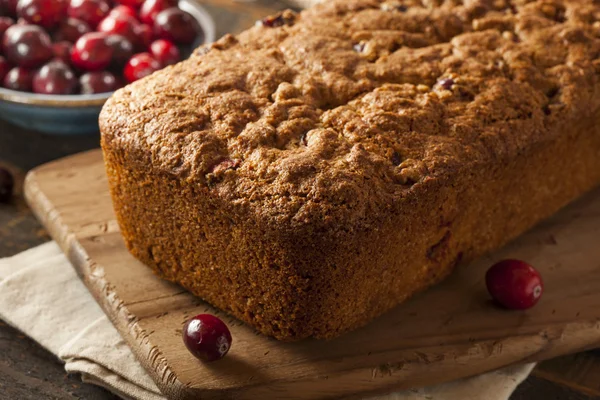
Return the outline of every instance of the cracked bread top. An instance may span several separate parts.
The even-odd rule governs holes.
[[[175,176],[237,206],[246,207],[270,221],[295,225],[315,221],[344,224],[346,230],[369,221],[371,216],[402,203],[402,199],[441,180],[452,186],[466,169],[499,164],[559,134],[574,121],[596,115],[600,104],[600,0],[417,0],[395,1],[361,0],[332,0],[298,14],[288,11],[266,19],[237,37],[228,35],[212,45],[198,49],[190,59],[119,90],[104,107],[100,120],[105,150],[131,155],[130,162],[151,163],[154,169]]]

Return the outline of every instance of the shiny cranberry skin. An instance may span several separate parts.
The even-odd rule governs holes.
[[[122,15],[110,15],[102,20],[96,30],[109,34],[117,34],[125,37],[135,45],[137,45],[139,41],[136,29],[140,23],[134,18]]]
[[[144,1],[145,0],[116,0],[116,2],[122,5],[124,5],[137,9],[141,7]]]
[[[4,16],[5,15],[12,17],[16,17],[18,0],[0,0],[0,11],[2,11]]]
[[[112,92],[118,89],[122,86],[120,81],[111,73],[107,71],[97,71],[93,72],[89,72],[82,75],[79,80],[80,84],[80,92],[83,94],[88,94]]]
[[[67,12],[68,16],[70,17],[79,19],[87,23],[91,28],[95,28],[100,22],[103,19],[110,13],[110,5],[104,0],[71,0],[68,7]]]
[[[113,15],[131,17],[137,19],[138,17],[137,12],[133,7],[125,5],[118,5],[118,6],[114,8],[110,11],[109,16]]]
[[[177,7],[177,0],[146,0],[142,6],[139,13],[139,18],[141,22],[147,24],[151,26],[153,25],[157,14],[164,10],[169,9],[167,8]]]
[[[117,67],[121,67],[133,56],[134,52],[134,48],[132,43],[126,38],[120,35],[109,35],[107,39],[107,43],[111,46],[113,50],[112,65]]]
[[[539,300],[543,292],[543,282],[541,276],[537,270],[523,261],[508,259],[499,262],[493,265],[486,273],[486,284],[489,292],[496,302],[508,309],[514,309],[521,310],[533,307]]]
[[[14,67],[7,73],[4,79],[3,83],[4,87],[14,90],[27,92],[31,92],[34,70],[29,69],[21,67]]]
[[[61,22],[57,31],[54,36],[55,41],[66,41],[74,43],[83,35],[92,31],[89,25],[85,22],[81,20],[74,18],[69,17]]]
[[[13,194],[14,186],[14,179],[12,174],[6,169],[0,166],[0,203],[8,203]]]
[[[150,53],[139,53],[135,55],[129,60],[125,66],[123,74],[127,82],[131,83],[137,80],[145,77],[162,68],[160,64]]]
[[[67,64],[71,64],[71,53],[73,45],[69,42],[65,41],[61,41],[53,44],[52,49],[53,47],[54,58],[62,61]]]
[[[5,32],[10,26],[14,25],[15,21],[9,17],[0,17],[0,39],[2,38]]]
[[[0,81],[3,81],[5,77],[10,70],[11,68],[10,64],[6,58],[2,56],[0,56]]]
[[[78,81],[74,73],[67,64],[60,60],[53,60],[41,68],[34,74],[32,87],[34,93],[45,94],[64,95],[76,93]]]
[[[63,16],[66,8],[66,3],[62,0],[19,0],[17,6],[17,13],[18,17],[23,18],[33,24],[39,25],[47,29],[52,28],[57,25]]]
[[[10,62],[26,68],[33,68],[43,64],[53,56],[50,36],[41,28],[34,25],[22,25],[16,24],[7,29],[3,38],[3,47],[4,53]]]
[[[179,44],[191,44],[201,32],[197,21],[188,13],[178,8],[169,8],[158,13],[155,18],[154,28],[154,32],[158,39],[159,38],[169,40]]]
[[[84,35],[75,43],[71,53],[71,61],[73,65],[87,71],[93,71],[105,69],[111,64],[113,53],[113,49],[108,43],[108,34],[100,32],[92,32]]]
[[[143,24],[139,24],[136,29],[136,33],[139,39],[139,43],[143,48],[144,50],[148,49],[150,45],[152,42],[153,37],[153,33],[152,29],[149,25]]]
[[[227,354],[232,344],[232,336],[226,324],[220,319],[215,316],[208,314],[200,314],[187,321],[183,329],[183,341],[188,350],[197,358],[203,361],[208,362],[219,360]]]
[[[150,51],[154,58],[159,61],[162,67],[174,64],[180,61],[180,54],[179,50],[176,45],[169,41],[162,39],[160,39],[153,42],[150,47]]]

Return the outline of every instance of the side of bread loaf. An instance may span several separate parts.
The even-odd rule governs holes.
[[[101,115],[102,145],[117,218],[129,250],[163,277],[177,283],[276,339],[330,338],[360,326],[448,275],[455,266],[502,245],[600,182],[600,80],[600,7],[590,1],[418,1],[332,0],[301,13],[283,12],[236,37],[227,36],[209,47],[199,49],[192,58],[118,91],[108,102]]]

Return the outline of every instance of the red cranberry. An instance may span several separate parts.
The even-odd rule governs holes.
[[[66,4],[61,0],[19,0],[17,6],[17,15],[22,18],[33,24],[39,25],[45,28],[51,28],[57,25],[62,17],[66,8]]]
[[[133,7],[125,5],[118,5],[118,6],[114,8],[110,11],[109,16],[113,15],[120,16],[131,17],[137,19],[138,17],[137,12]]]
[[[6,30],[15,23],[14,20],[9,17],[0,17],[0,39],[2,38]]]
[[[53,47],[54,58],[62,61],[67,64],[71,64],[71,59],[72,43],[65,41],[60,41],[62,42],[57,42],[53,44],[52,49]]]
[[[144,50],[148,48],[152,42],[153,37],[153,33],[152,29],[149,25],[143,24],[139,24],[136,29],[136,33],[139,39],[141,45],[143,46]]]
[[[0,0],[0,11],[2,11],[4,16],[5,15],[12,17],[16,17],[18,0]]]
[[[92,32],[84,35],[76,42],[72,50],[71,57],[72,64],[77,67],[88,71],[92,71],[105,69],[110,65],[113,54],[113,49],[108,43],[108,36],[106,33],[98,32]]]
[[[209,314],[200,314],[189,320],[185,325],[183,331],[183,340],[186,347],[194,356],[203,361],[208,362],[219,360],[227,354],[232,344],[232,336],[227,326],[221,319]]]
[[[82,75],[79,80],[82,94],[88,94],[112,92],[118,89],[122,86],[118,79],[111,73],[107,71],[97,71],[93,72],[89,72]]]
[[[155,59],[148,53],[138,53],[129,60],[125,66],[123,74],[126,80],[130,83],[147,76],[160,69],[161,67],[160,63]]]
[[[28,68],[32,68],[41,65],[50,59],[53,55],[52,50],[50,36],[39,27],[34,25],[22,25],[16,24],[7,29],[3,38],[3,45],[4,53],[11,62],[20,66]]]
[[[139,17],[140,21],[151,26],[154,24],[155,18],[158,13],[168,8],[177,7],[177,0],[146,0],[142,6],[140,10]]]
[[[91,28],[95,28],[99,24],[101,20],[107,16],[110,10],[109,4],[104,0],[71,0],[67,10],[68,16],[82,20],[88,24]]]
[[[155,34],[158,38],[169,40],[179,44],[189,44],[193,42],[199,34],[200,30],[197,21],[188,13],[178,8],[169,8],[158,13],[155,18],[155,22],[154,26]]]
[[[13,194],[14,186],[14,179],[12,174],[7,169],[0,167],[0,203],[8,203]]]
[[[138,38],[136,29],[139,24],[139,22],[133,18],[122,15],[110,15],[102,20],[98,26],[97,31],[109,34],[117,34],[125,37],[135,45],[138,43]]]
[[[4,87],[14,90],[27,92],[31,92],[32,88],[32,83],[34,71],[33,70],[21,67],[14,67],[7,73],[4,79],[3,83]]]
[[[543,291],[543,283],[539,272],[530,265],[522,261],[509,259],[498,262],[489,269],[486,274],[486,284],[489,292],[496,302],[505,307],[511,309],[527,309],[533,307],[539,300]]]
[[[89,25],[85,22],[81,20],[74,18],[69,18],[62,21],[54,37],[55,41],[66,41],[74,43],[84,34],[92,31]]]
[[[113,51],[112,64],[117,67],[121,67],[131,58],[134,53],[134,48],[132,43],[126,38],[120,35],[109,35],[107,39],[107,43],[112,47]]]
[[[174,64],[180,61],[180,53],[178,48],[173,43],[163,39],[160,39],[153,42],[150,47],[150,51],[154,58],[159,61],[162,67]]]
[[[9,62],[2,56],[0,56],[0,81],[3,81],[8,72],[10,71],[11,67]]]
[[[145,0],[116,0],[116,2],[122,5],[130,6],[131,7],[137,9],[141,7],[144,1]]]
[[[78,81],[73,71],[62,60],[54,60],[45,65],[39,70],[35,74],[33,78],[33,92],[41,94],[54,94],[61,95],[72,94],[76,92]]]

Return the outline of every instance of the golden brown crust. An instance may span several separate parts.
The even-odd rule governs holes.
[[[227,36],[184,62],[120,90],[109,100],[101,115],[102,142],[116,211],[128,246],[134,254],[166,277],[269,334],[281,339],[331,337],[361,325],[446,275],[461,258],[468,260],[507,241],[600,181],[600,131],[592,124],[600,114],[600,6],[591,0],[509,1],[413,1],[333,0],[296,15],[290,12],[255,27],[237,37]]]

